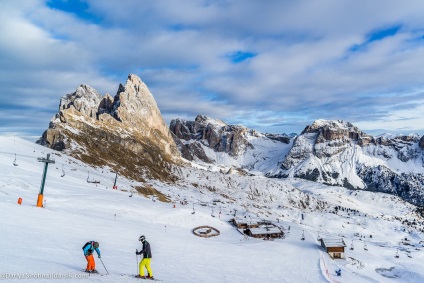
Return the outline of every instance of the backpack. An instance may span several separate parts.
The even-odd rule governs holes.
[[[90,246],[92,242],[87,242],[82,248],[84,250],[89,244]]]

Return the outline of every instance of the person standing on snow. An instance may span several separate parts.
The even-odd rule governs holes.
[[[87,266],[85,272],[92,273],[98,273],[98,272],[95,268],[95,263],[93,255],[93,253],[95,250],[99,258],[101,258],[101,254],[99,248],[99,243],[94,241],[90,241],[85,244],[82,249],[83,249],[84,255],[87,261]]]
[[[141,241],[143,245],[141,251],[136,250],[136,255],[143,255],[143,257],[139,265],[139,275],[135,276],[140,278],[149,279],[154,279],[150,265],[152,256],[150,245],[147,241],[146,242],[145,236],[140,236],[139,241]],[[148,277],[144,276],[144,268],[146,268],[148,273]]]

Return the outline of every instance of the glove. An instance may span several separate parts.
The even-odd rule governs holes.
[[[101,258],[101,255],[98,255],[98,258]]]

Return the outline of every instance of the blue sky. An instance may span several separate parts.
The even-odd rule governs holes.
[[[424,134],[424,1],[342,1],[332,0],[312,1],[194,0],[184,1],[162,0],[110,0],[106,1],[86,0],[17,0],[0,2],[0,79],[1,85],[0,130],[3,135],[15,135],[35,139],[47,128],[50,120],[58,110],[59,101],[62,96],[73,91],[81,84],[91,85],[101,93],[115,94],[120,83],[124,83],[129,73],[137,74],[150,88],[166,121],[176,118],[193,120],[197,114],[207,115],[232,124],[240,124],[263,132],[276,133],[299,133],[316,119],[337,119],[349,121],[371,135],[386,132]]]

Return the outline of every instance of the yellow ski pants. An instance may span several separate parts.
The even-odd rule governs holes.
[[[139,270],[140,276],[144,276],[144,268],[146,268],[149,276],[152,277],[153,277],[152,271],[150,265],[151,259],[149,258],[143,258],[140,262],[139,266]]]

